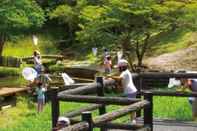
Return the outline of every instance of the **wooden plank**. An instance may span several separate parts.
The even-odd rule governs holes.
[[[103,127],[109,129],[117,129],[132,130],[137,130],[146,128],[150,128],[148,127],[147,127],[141,124],[137,124],[133,125],[129,124],[111,123],[107,122],[109,123],[100,123],[93,125],[96,127]]]
[[[64,96],[68,94],[76,94],[80,95],[81,94],[85,94],[96,93],[97,89],[97,86],[102,86],[101,84],[97,83],[91,83],[91,84],[84,86],[73,89],[63,91],[58,94],[60,96]],[[106,89],[109,85],[113,85],[115,82],[115,80],[105,80],[104,82],[104,86]]]
[[[89,125],[87,122],[82,122],[75,124],[62,129],[60,130],[65,131],[88,131]]]
[[[92,105],[80,108],[81,109],[70,112],[66,113],[65,114],[64,116],[71,118],[69,117],[75,117],[82,114],[82,112],[95,110],[99,108],[99,107],[103,107],[102,106],[101,104],[94,104]]]
[[[141,91],[143,95],[144,94],[148,92],[150,92],[154,95],[152,96],[172,96],[187,97],[197,97],[197,92],[183,92],[179,91],[181,92],[175,91],[164,91],[150,90],[143,90]]]
[[[165,78],[197,78],[197,73],[164,73],[166,72],[160,73],[156,73],[150,72],[152,73],[148,72],[150,73],[143,73],[139,74],[139,77],[146,78],[158,79]]]
[[[80,102],[90,103],[101,104],[105,104],[109,105],[107,104],[123,105],[127,105],[135,103],[140,101],[140,99],[133,98],[119,97],[104,97],[94,96],[78,95],[58,95],[58,99],[62,101]]]
[[[17,93],[27,91],[27,88],[9,88],[3,87],[5,88],[0,88],[0,96],[5,96]]]
[[[41,55],[41,58],[45,59],[43,58],[48,59],[57,59],[61,60],[64,59],[64,56],[60,55]],[[23,60],[21,61],[25,61],[33,59],[33,56],[27,56],[29,57],[24,57],[20,58]]]
[[[115,111],[108,113],[105,114],[101,116],[99,116],[92,121],[96,124],[101,123],[106,123],[110,121],[114,120],[120,117],[127,115],[129,113],[134,112],[138,110],[143,108],[149,104],[149,102],[145,100],[142,100],[142,101],[135,103],[125,107],[123,107]]]

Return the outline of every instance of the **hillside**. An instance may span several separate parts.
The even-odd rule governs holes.
[[[156,57],[151,57],[145,60],[146,65],[152,69],[157,70],[162,70],[167,71],[180,69],[193,70],[197,70],[197,54],[196,56],[197,51],[197,47],[196,46],[192,46],[185,49],[182,49],[171,53],[167,53],[160,55]]]

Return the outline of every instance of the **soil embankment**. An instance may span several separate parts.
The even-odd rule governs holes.
[[[193,46],[185,49],[182,49],[172,53],[166,53],[156,57],[152,57],[145,60],[144,63],[150,68],[155,70],[168,71],[180,69],[193,70],[197,70],[197,47]]]

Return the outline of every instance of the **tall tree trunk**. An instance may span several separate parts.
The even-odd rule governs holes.
[[[148,33],[147,32],[146,37],[144,40],[143,44],[141,48],[139,46],[139,41],[137,41],[136,46],[136,50],[137,48],[136,53],[138,60],[138,66],[141,67],[142,66],[142,62],[147,49],[149,44],[150,34]]]
[[[5,36],[1,34],[0,35],[0,56],[2,56],[4,44],[5,44]]]

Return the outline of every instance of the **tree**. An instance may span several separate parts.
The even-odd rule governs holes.
[[[3,48],[6,40],[13,34],[17,33],[18,32],[24,31],[28,29],[33,28],[41,27],[44,22],[45,18],[44,17],[44,13],[43,11],[37,4],[34,0],[3,0],[1,1],[0,2],[0,26],[0,55],[2,55]]]
[[[123,50],[131,62],[132,65],[132,62],[131,58],[137,57],[137,61],[138,61],[137,65],[142,67],[142,61],[148,49],[150,49],[157,41],[158,37],[162,34],[166,32],[172,31],[178,28],[182,28],[185,23],[188,23],[188,20],[183,18],[186,14],[187,6],[192,3],[189,3],[173,1],[168,1],[160,2],[152,0],[121,0],[123,1],[115,0],[111,0],[107,2],[102,6],[94,6],[90,12],[95,12],[100,9],[99,15],[95,13],[92,17],[84,13],[86,10],[82,11],[80,18],[83,18],[85,22],[81,24],[81,31],[77,33],[78,40],[87,45],[91,46],[95,41],[100,46],[110,46],[116,49],[119,45]]]

